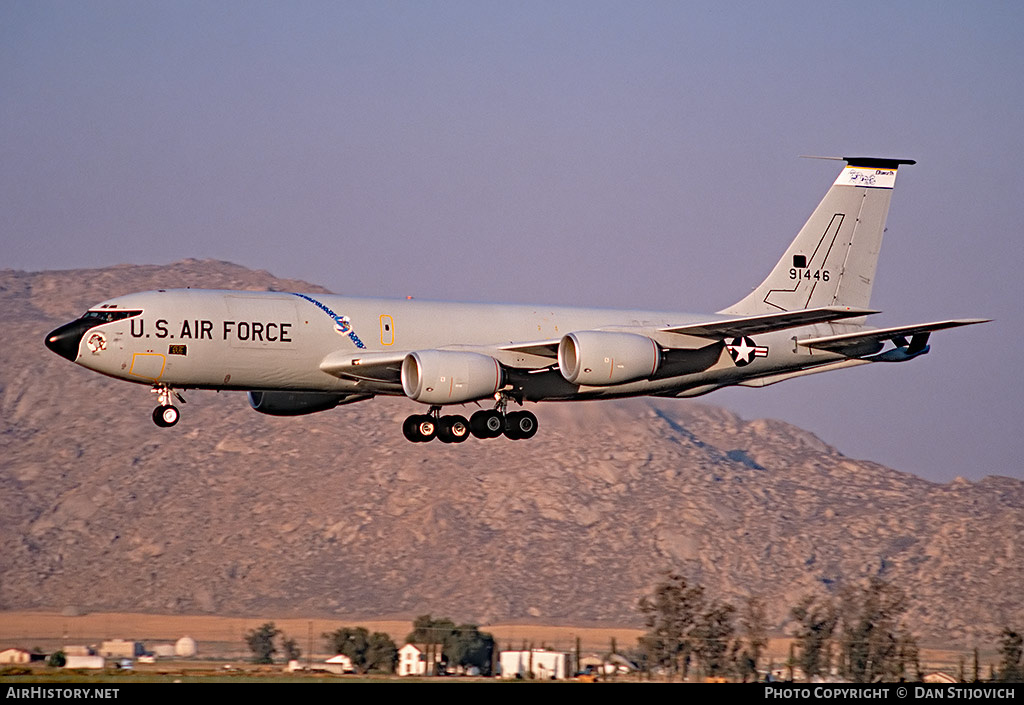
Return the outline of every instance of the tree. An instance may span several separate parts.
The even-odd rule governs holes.
[[[740,618],[740,622],[746,638],[747,648],[737,657],[739,674],[744,683],[749,677],[756,682],[758,673],[757,669],[762,655],[768,644],[768,623],[764,603],[758,597],[749,597],[746,601]]]
[[[450,666],[477,667],[483,675],[490,675],[491,671],[492,656],[496,642],[491,634],[479,631],[478,625],[466,623],[456,626],[452,620],[447,618],[433,618],[430,614],[417,617],[413,625],[413,631],[407,635],[405,642],[424,645],[427,650],[427,664],[433,664],[433,654],[440,652],[442,665]]]
[[[457,629],[453,621],[447,618],[433,619],[431,614],[418,616],[413,622],[413,631],[406,636],[406,643],[433,644],[443,644],[448,637]]]
[[[288,638],[282,633],[282,650],[287,661],[298,661],[301,657],[301,651],[295,639]]]
[[[366,655],[369,648],[369,631],[363,627],[341,627],[334,632],[324,633],[323,637],[328,640],[330,648],[334,653],[348,656],[355,670],[360,673],[365,673],[367,669],[366,662]]]
[[[65,666],[67,662],[65,652],[59,650],[52,653],[49,657],[47,661],[48,666],[55,668],[61,668]]]
[[[745,683],[749,680],[756,683],[758,676],[757,661],[752,655],[750,650],[743,648],[741,642],[737,641],[734,657],[737,676],[741,682]]]
[[[447,618],[435,619],[429,614],[419,616],[414,620],[413,629],[406,637],[406,643],[425,645],[428,673],[431,673],[438,653],[443,654],[443,649],[447,639],[453,634],[456,628],[454,622]],[[441,666],[442,670],[446,662],[442,657]]]
[[[1020,682],[1024,681],[1024,640],[1024,635],[1006,626],[1001,633],[1001,642],[1000,651],[1002,658],[1000,669],[1000,680],[1006,682]]]
[[[797,629],[794,638],[801,655],[795,661],[803,672],[805,679],[809,682],[816,676],[829,671],[831,658],[831,642],[838,620],[835,608],[830,600],[820,600],[812,596],[806,596],[791,611],[792,616],[797,623]]]
[[[906,679],[906,673],[912,668],[912,679],[916,682],[923,682],[924,675],[921,668],[920,657],[920,650],[916,640],[909,632],[901,628],[898,639],[898,666],[895,673],[899,679]]]
[[[707,677],[718,677],[728,670],[729,663],[728,654],[729,647],[734,631],[733,617],[736,610],[731,604],[716,601],[700,614],[692,631],[694,643],[693,648],[694,653],[702,665]]]
[[[900,661],[900,645],[913,638],[900,624],[902,616],[906,609],[906,600],[902,591],[877,577],[872,577],[864,588],[845,590],[841,598],[840,621],[842,625],[841,662],[845,676],[854,682],[894,681],[904,677],[903,666]]]
[[[383,632],[375,632],[370,635],[366,655],[366,669],[374,671],[388,673],[394,672],[398,660],[397,647],[389,635]]]
[[[702,612],[704,605],[704,589],[698,585],[690,586],[682,575],[670,573],[655,587],[653,595],[641,597],[637,606],[644,615],[648,632],[639,639],[641,648],[649,655],[648,662],[667,668],[671,674],[677,674],[682,670],[685,676],[693,647],[692,632],[698,615]]]
[[[393,640],[386,633],[380,632],[371,633],[364,627],[342,627],[333,632],[326,633],[322,635],[328,642],[329,648],[335,653],[347,656],[351,661],[354,669],[359,673],[365,673],[369,671],[393,672],[397,661],[397,649]]]
[[[479,631],[478,625],[472,624],[461,624],[447,638],[443,647],[443,651],[448,663],[455,666],[470,667],[476,667],[482,675],[491,675],[492,654],[496,642],[491,634]]]
[[[273,664],[273,655],[278,651],[274,645],[275,638],[281,633],[272,622],[268,622],[257,628],[246,633],[245,640],[253,654],[253,663],[260,664]]]

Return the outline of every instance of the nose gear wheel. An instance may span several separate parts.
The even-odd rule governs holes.
[[[159,427],[164,428],[174,426],[180,420],[180,412],[177,407],[172,404],[173,400],[176,399],[182,403],[186,403],[184,398],[167,385],[155,385],[151,391],[158,396],[158,406],[154,409],[152,417],[155,424]]]

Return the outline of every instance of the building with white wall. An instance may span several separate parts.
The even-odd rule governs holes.
[[[539,680],[557,680],[569,678],[571,659],[569,653],[536,649],[530,650],[502,651],[500,655],[500,674],[502,678],[527,678],[532,677]]]
[[[437,673],[438,667],[442,660],[442,644],[427,645],[423,644],[414,644],[408,643],[398,650],[397,674],[401,676],[427,675],[428,653],[433,653],[434,666],[429,672],[433,674]]]

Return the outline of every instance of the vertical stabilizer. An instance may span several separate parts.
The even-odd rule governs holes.
[[[861,157],[844,157],[847,164],[771,273],[750,295],[720,313],[750,315],[835,305],[843,305],[864,308],[868,307],[891,196],[899,165],[914,165],[914,160]]]

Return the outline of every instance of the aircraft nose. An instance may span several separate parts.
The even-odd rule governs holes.
[[[52,351],[73,362],[77,359],[81,339],[84,334],[92,325],[88,322],[80,319],[63,325],[52,331],[46,336],[45,345]]]

